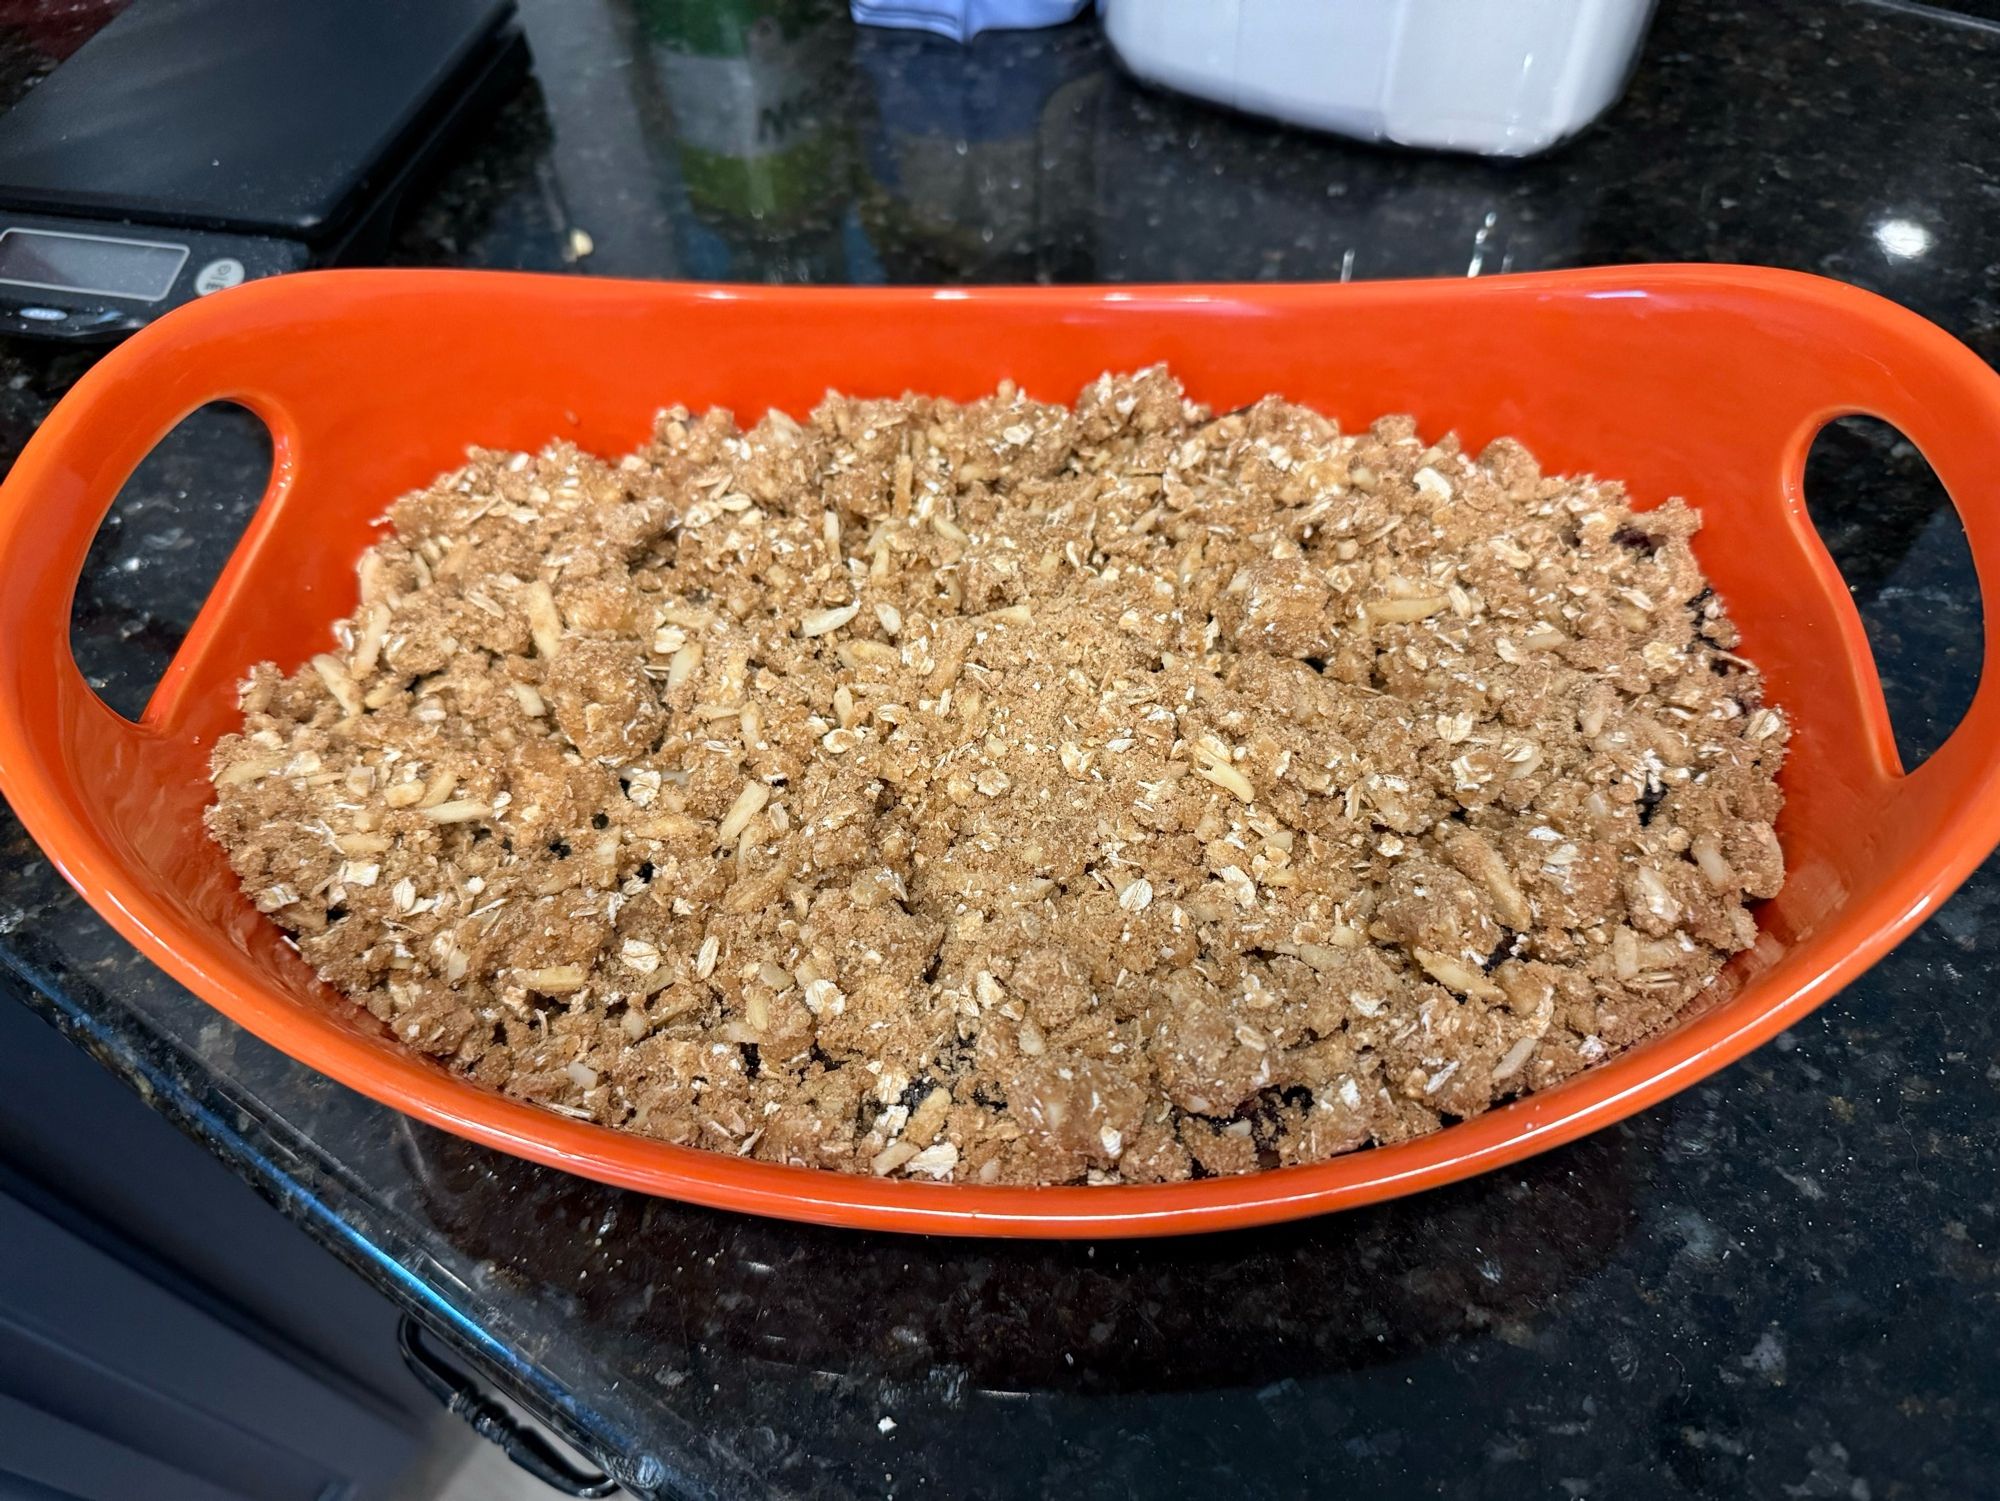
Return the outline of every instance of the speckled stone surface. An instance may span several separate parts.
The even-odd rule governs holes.
[[[334,1249],[648,1496],[909,1496],[1976,1497],[2000,1490],[2000,926],[2000,878],[1990,866],[1876,970],[1768,1049],[1621,1126],[1518,1167],[1409,1201],[1287,1228],[1179,1243],[1040,1247],[880,1238],[751,1221],[621,1194],[461,1144],[324,1083],[214,1016],[112,936],[0,812],[0,978]],[[1138,88],[1119,75],[1089,27],[952,46],[825,23],[811,43],[821,120],[793,130],[790,166],[731,147],[716,101],[675,57],[674,7],[637,0],[541,0],[527,8],[538,77],[419,204],[394,260],[629,274],[802,280],[1295,278],[1465,274],[1652,259],[1751,260],[1828,273],[1893,296],[2000,360],[2000,26],[1893,3],[1666,0],[1630,95],[1604,123],[1544,160],[1504,165],[1379,151],[1283,131]],[[1890,432],[1852,423],[1822,440],[1809,475],[1815,514],[1864,608],[1907,754],[1936,745],[1967,702],[1979,668],[1979,608],[1961,535],[1920,460]],[[170,655],[251,503],[268,459],[255,423],[223,412],[176,436],[128,489],[81,588],[75,640],[92,680],[129,711]],[[0,355],[0,450],[14,454],[82,361],[17,350]]]

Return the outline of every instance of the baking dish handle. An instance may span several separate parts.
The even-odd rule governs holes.
[[[126,480],[157,443],[190,413],[215,400],[236,400],[257,408],[234,391],[207,349],[189,349],[142,334],[107,355],[81,378],[30,439],[0,491],[0,728],[0,772],[23,759],[59,758],[64,743],[140,740],[157,733],[152,710],[136,725],[107,707],[88,686],[70,648],[71,611],[82,570],[101,523]],[[257,515],[263,517],[290,474],[280,450]]]
[[[1967,838],[1982,837],[1971,825],[2000,829],[2000,463],[2000,376],[1957,340],[1910,314],[1896,318],[1896,332],[1906,346],[1853,350],[1842,400],[1821,405],[1796,430],[1786,464],[1788,494],[1805,525],[1804,470],[1810,445],[1827,423],[1846,416],[1869,416],[1889,423],[1910,440],[1930,465],[1962,522],[1981,594],[1983,657],[1979,681],[1969,708],[1944,743],[1912,771],[1900,770],[1885,702],[1876,694],[1887,779],[1894,788],[1889,805],[1900,812],[1934,801],[1960,805],[1947,815],[1966,825]]]

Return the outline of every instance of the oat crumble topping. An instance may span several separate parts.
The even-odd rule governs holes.
[[[217,746],[210,827],[254,898],[324,977],[407,1043],[483,1084],[566,1114],[717,1151],[846,1171],[992,1183],[1162,1181],[1296,1163],[1415,1135],[1565,1077],[1669,1023],[1756,934],[1746,903],[1780,888],[1776,773],[1788,734],[1688,548],[1699,518],[1677,500],[1634,514],[1616,482],[1544,476],[1523,446],[1502,438],[1475,457],[1392,416],[1357,434],[1277,398],[1214,417],[1161,368],[1092,383],[1072,408],[1034,402],[1008,384],[979,403],[828,397],[805,425],[774,412],[746,434],[726,412],[663,412],[650,444],[614,463],[558,442],[537,455],[486,452],[392,508],[393,532],[361,560],[361,603],[328,650],[288,678],[263,665],[243,685],[244,729]]]

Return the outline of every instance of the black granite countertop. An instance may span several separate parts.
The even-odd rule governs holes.
[[[1991,865],[1876,970],[1767,1049],[1612,1130],[1485,1178],[1373,1209],[1283,1228],[1171,1243],[1035,1246],[878,1237],[755,1221],[620,1193],[460,1143],[330,1085],[219,1019],[113,936],[0,810],[0,979],[521,1400],[649,1496],[1190,1495],[1973,1497],[2000,1489],[2000,928],[2000,873]],[[1473,274],[1643,260],[1759,261],[1826,273],[1881,291],[2000,358],[2000,25],[1899,0],[1666,0],[1629,96],[1602,124],[1543,160],[1502,164],[1381,151],[1291,132],[1143,90],[1116,72],[1091,26],[952,45],[812,20],[812,0],[712,0],[708,13],[783,11],[816,28],[793,77],[686,67],[679,30],[691,8],[656,0],[537,0],[525,6],[536,75],[415,211],[390,260],[612,274],[818,281],[1291,279]],[[1808,476],[1814,511],[1863,608],[1908,757],[1949,733],[1979,672],[1979,605],[1961,532],[1919,458],[1890,431],[1851,421],[1822,438]],[[122,709],[142,703],[254,500],[266,454],[255,422],[223,411],[194,419],[147,462],[101,537],[78,601],[76,644],[93,681]],[[17,348],[0,355],[0,450],[12,456],[84,362]],[[755,149],[758,91],[822,98],[775,155]],[[37,71],[17,37],[0,83],[18,91]]]

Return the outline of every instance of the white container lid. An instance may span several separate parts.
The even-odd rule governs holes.
[[[1650,18],[1654,0],[1100,0],[1108,37],[1124,64],[1143,79],[1237,108],[1375,141],[1504,156],[1526,155],[1549,147],[1586,126],[1621,94]]]

